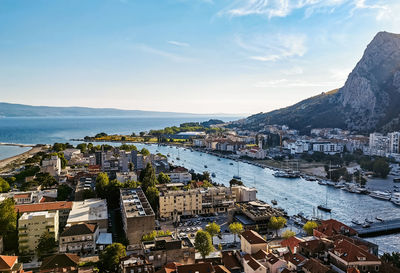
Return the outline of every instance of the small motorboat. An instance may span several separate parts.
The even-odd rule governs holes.
[[[274,205],[277,205],[279,203],[274,199],[272,201],[271,199],[271,203]]]
[[[216,174],[214,173],[213,172],[211,176],[214,178],[216,177]]]

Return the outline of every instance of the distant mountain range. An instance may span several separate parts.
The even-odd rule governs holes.
[[[361,59],[349,75],[345,84],[342,88],[328,92],[309,98],[291,106],[266,113],[260,113],[235,122],[230,126],[256,130],[261,130],[266,124],[284,124],[304,132],[313,128],[330,127],[336,127],[361,132],[381,131],[385,132],[400,129],[400,35],[386,32],[379,32],[367,47]]]
[[[109,108],[98,108],[76,107],[61,107],[39,106],[35,106],[18,104],[4,103],[0,102],[0,117],[40,117],[77,116],[112,116],[135,117],[188,117],[217,116],[217,114],[196,114],[188,113],[166,112],[131,110],[125,110]],[[232,116],[227,114],[218,114],[218,116]]]

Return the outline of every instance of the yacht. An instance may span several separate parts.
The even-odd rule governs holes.
[[[396,205],[400,206],[400,193],[396,192],[392,194],[391,198],[391,202],[395,204]]]
[[[391,198],[391,194],[389,193],[384,192],[380,191],[373,191],[368,195],[370,196],[378,199],[387,200],[389,201]]]
[[[356,225],[361,225],[363,224],[359,221],[355,219],[354,218],[351,222]]]
[[[271,203],[274,205],[277,205],[279,203],[274,199],[272,201],[271,199]]]
[[[328,185],[327,181],[323,180],[320,180],[319,182],[318,180],[318,184],[323,185]]]

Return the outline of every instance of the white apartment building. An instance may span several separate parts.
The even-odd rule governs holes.
[[[19,251],[22,253],[27,253],[25,252],[33,253],[38,245],[40,237],[47,231],[54,235],[55,240],[58,241],[59,219],[58,211],[53,212],[45,211],[36,212],[24,213],[19,219],[18,231],[19,243]]]
[[[385,156],[389,151],[389,138],[380,133],[370,133],[369,144],[369,149],[370,155]]]
[[[171,179],[171,183],[184,183],[186,184],[192,180],[192,175],[187,171],[183,171],[175,170],[169,173],[166,173],[170,178]]]
[[[300,154],[306,152],[307,152],[310,150],[310,146],[311,146],[309,141],[299,140],[296,141],[288,144],[287,147],[290,151],[291,154]]]
[[[41,172],[46,173],[48,173],[53,176],[59,176],[61,173],[61,162],[60,158],[56,155],[52,156],[48,159],[44,159],[42,162]]]
[[[339,153],[341,153],[343,150],[343,146],[339,144],[330,142],[316,142],[312,143],[312,148],[313,152],[321,152],[325,154],[328,154],[333,155]]]
[[[83,201],[77,201],[73,202],[72,208],[68,217],[67,222],[67,227],[78,224],[86,223],[87,224],[96,224],[99,228],[99,232],[107,232],[108,224],[108,214],[107,203],[105,199],[98,199],[94,198],[92,199],[87,199]]]
[[[256,196],[257,192],[257,189],[255,188],[250,188],[245,186],[239,185],[240,186],[235,186],[231,187],[232,191],[236,197],[236,202],[248,202],[255,201],[257,200]]]
[[[391,132],[393,133],[388,133],[389,145],[389,153],[399,154],[400,152],[400,132]]]

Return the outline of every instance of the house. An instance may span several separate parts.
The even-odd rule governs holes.
[[[80,260],[79,256],[75,254],[64,253],[62,254],[58,254],[45,258],[42,263],[40,269],[40,273],[55,272],[78,272],[78,268]]]
[[[344,271],[352,267],[355,267],[359,269],[361,273],[368,272],[379,272],[381,263],[380,259],[376,256],[370,253],[365,249],[361,247],[354,244],[348,240],[344,239],[340,239],[334,242],[334,247],[328,252],[330,256],[330,262],[337,267]]]
[[[19,205],[20,204],[26,204],[33,203],[33,196],[32,192],[28,192],[24,193],[19,193],[14,195],[13,197],[15,201],[15,203]]]
[[[307,260],[305,257],[299,254],[295,253],[296,254],[290,253],[288,253],[284,255],[284,258],[287,263],[287,268],[292,271],[300,271],[303,265]]]
[[[59,243],[59,251],[62,253],[68,252],[69,253],[75,253],[81,256],[95,254],[96,248],[96,241],[99,235],[99,227],[95,224],[90,224],[82,223],[84,224],[79,224],[68,227],[60,234]]]
[[[252,230],[245,230],[240,236],[241,240],[241,251],[249,254],[253,254],[259,251],[260,250],[266,250],[267,248],[267,243],[265,239],[260,235],[256,232]]]
[[[154,265],[155,268],[158,268],[172,262],[176,262],[182,264],[190,264],[195,263],[195,249],[192,243],[189,238],[185,237],[181,238],[175,238],[171,236],[164,236],[156,238],[154,241],[147,241],[142,242],[142,249],[143,249],[145,258]]]
[[[222,263],[230,272],[234,273],[238,273],[242,272],[242,266],[239,260],[234,251],[223,251],[222,254]]]
[[[323,264],[317,259],[312,258],[308,260],[303,264],[302,269],[304,272],[305,273],[336,273],[328,266]]]
[[[322,221],[321,225],[317,227],[317,228],[313,230],[313,235],[317,237],[328,237],[341,234],[343,235],[350,236],[355,236],[357,235],[357,231],[350,227],[338,221],[333,219],[328,219],[330,220],[326,220]]]
[[[255,201],[257,200],[256,196],[257,192],[257,189],[255,188],[251,188],[241,185],[236,185],[238,186],[233,186],[231,187],[232,191],[236,197],[236,202],[246,202]]]
[[[190,264],[182,265],[178,265],[176,271],[178,273],[215,273],[215,270],[212,264],[210,263],[204,262],[206,263]]]
[[[267,253],[265,250],[259,250],[259,251],[251,255],[254,259],[260,263],[265,267],[266,267],[268,273],[280,273],[283,268],[286,268],[286,262],[272,254]]]
[[[18,223],[18,235],[19,249],[20,253],[34,253],[39,242],[40,237],[46,232],[50,232],[56,241],[58,240],[59,220],[58,211],[54,212],[43,211],[39,212],[35,212],[25,213],[19,218]]]
[[[249,254],[245,254],[243,257],[243,264],[244,272],[247,273],[267,273],[267,268],[262,264],[255,259]]]
[[[120,259],[120,268],[122,273],[152,273],[154,272],[154,268],[152,264],[142,255],[138,255],[132,254],[127,256]]]
[[[170,172],[166,173],[170,178],[172,183],[185,183],[185,184],[191,181],[192,180],[192,176],[188,171],[187,169],[182,167],[179,167],[174,169]]]
[[[171,273],[176,272],[178,266],[182,265],[182,264],[174,262],[172,262],[165,265],[165,266],[160,269],[161,270],[156,271],[156,273]]]
[[[293,236],[291,237],[286,239],[281,242],[281,246],[283,247],[287,247],[291,253],[297,253],[298,251],[297,252],[298,247],[301,242],[304,242],[304,239],[296,237],[297,236]]]
[[[8,256],[0,255],[0,272],[17,273],[22,273],[24,272],[22,263],[18,263],[18,256]]]
[[[329,240],[316,239],[312,239],[314,240],[309,240],[302,242],[301,241],[298,245],[298,252],[305,256],[306,257],[310,258],[311,257],[318,258],[322,258],[326,255],[325,254],[329,247],[333,246],[332,245]]]

